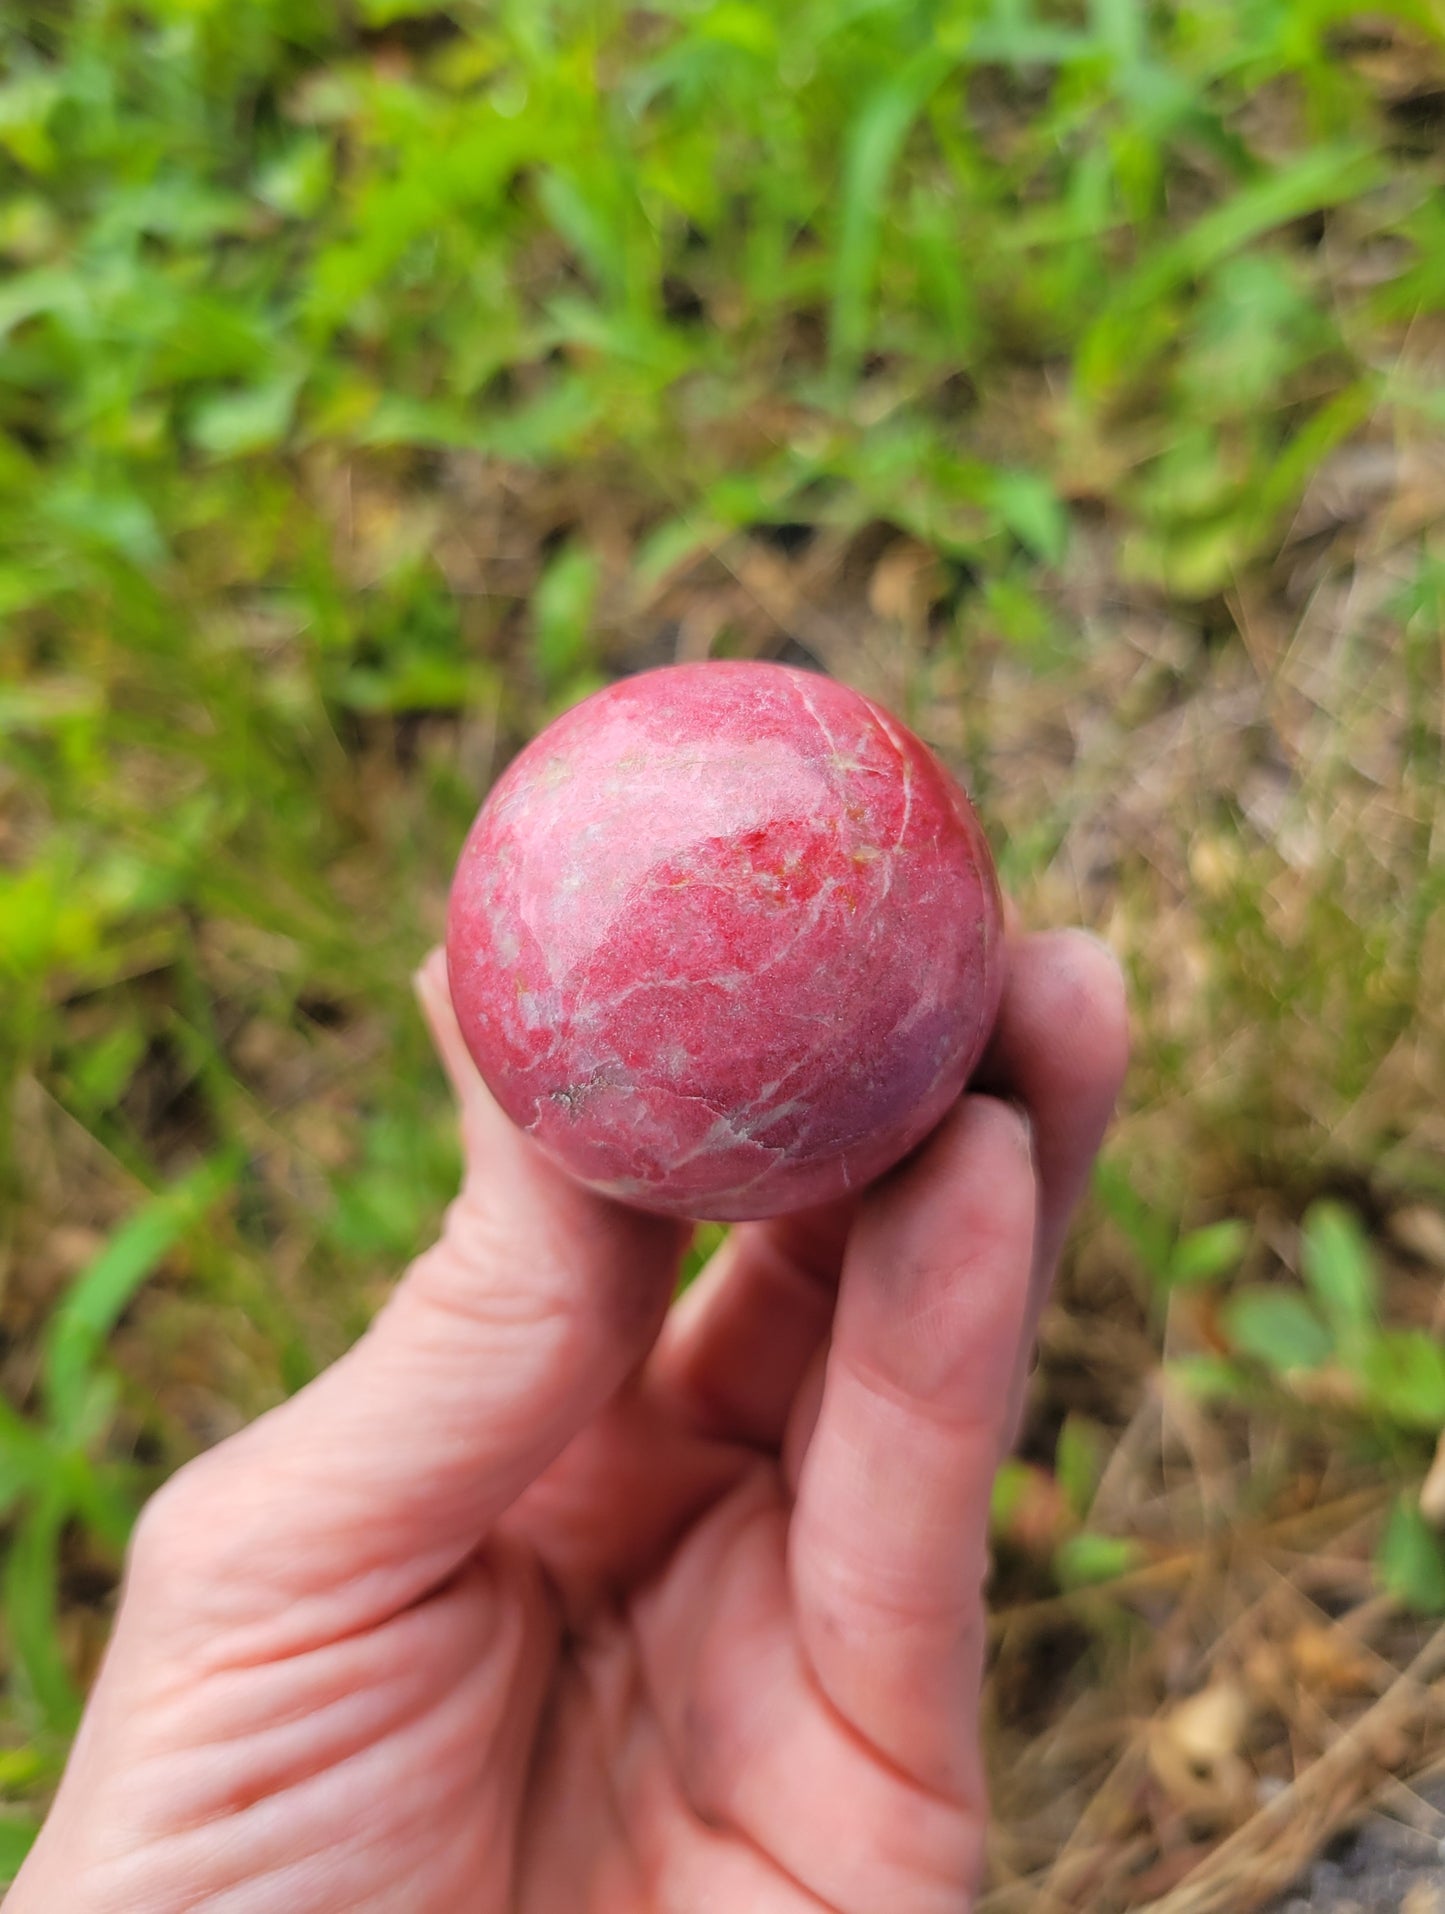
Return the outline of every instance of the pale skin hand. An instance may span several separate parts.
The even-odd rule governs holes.
[[[983,1078],[909,1164],[851,1207],[740,1228],[680,1305],[667,1312],[684,1233],[575,1189],[498,1115],[461,1047],[437,958],[424,967],[419,991],[461,1102],[468,1171],[441,1243],[418,1260],[366,1337],[315,1385],[177,1475],[141,1519],[110,1651],[51,1818],[7,1903],[9,1914],[359,1914],[878,1914],[960,1914],[980,1864],[984,1797],[977,1744],[986,1510],[994,1467],[1012,1438],[1038,1308],[1123,1075],[1126,1040],[1118,969],[1093,940],[1065,932],[1014,941],[1009,991]]]

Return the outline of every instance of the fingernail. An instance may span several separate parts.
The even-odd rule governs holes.
[[[1100,933],[1083,925],[1071,928],[1070,937],[1089,943],[1106,956],[1114,968],[1122,975],[1123,963],[1121,953]]]
[[[1034,1126],[1031,1113],[1024,1102],[1017,1098],[1008,1098],[1008,1103],[1019,1119],[1019,1139],[1022,1152],[1031,1169],[1037,1169],[1036,1148]]]
[[[433,947],[426,955],[412,973],[413,987],[418,990],[434,988],[439,971],[444,973],[445,955],[440,947]]]

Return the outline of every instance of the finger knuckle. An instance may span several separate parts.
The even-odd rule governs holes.
[[[130,1583],[142,1585],[148,1594],[184,1588],[208,1562],[215,1548],[216,1528],[213,1482],[216,1467],[208,1454],[187,1463],[155,1492],[143,1508],[131,1538],[127,1572]]]

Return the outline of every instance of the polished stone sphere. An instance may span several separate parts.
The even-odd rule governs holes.
[[[875,702],[827,677],[774,664],[720,661],[652,670],[616,683],[566,712],[524,749],[495,786],[466,840],[452,886],[446,944],[451,992],[463,1035],[484,1079],[509,1116],[577,1180],[648,1211],[722,1220],[777,1215],[862,1188],[920,1143],[959,1094],[984,1049],[1000,1003],[1004,954],[999,891],[989,848],[967,798],[925,745]]]

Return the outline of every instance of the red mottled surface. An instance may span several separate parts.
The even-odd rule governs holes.
[[[509,1115],[579,1179],[644,1208],[723,1221],[807,1206],[863,1184],[904,1156],[936,1123],[974,1067],[994,1020],[1002,984],[1002,920],[991,856],[968,800],[922,743],[880,707],[835,681],[775,664],[717,662],[651,671],[613,685],[563,715],[518,756],[494,789],[464,845],[452,889],[447,944],[451,990],[463,1033],[485,1079]]]

